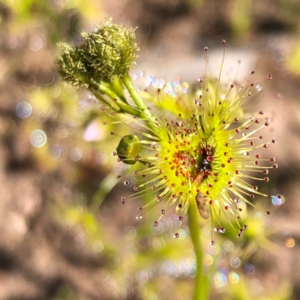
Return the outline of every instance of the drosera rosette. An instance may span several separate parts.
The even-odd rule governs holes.
[[[206,70],[204,75],[192,89],[188,84],[153,81],[145,90],[137,89],[129,74],[139,54],[139,48],[135,40],[135,31],[113,23],[110,19],[103,22],[92,34],[83,34],[83,44],[76,46],[61,44],[62,52],[57,61],[58,69],[64,80],[76,86],[88,88],[103,104],[103,110],[116,122],[121,123],[128,128],[128,134],[120,137],[120,142],[115,153],[123,163],[134,166],[133,177],[135,182],[132,194],[122,196],[122,203],[146,196],[152,200],[139,209],[141,213],[136,217],[140,219],[146,210],[161,202],[163,207],[160,215],[154,223],[155,227],[169,207],[175,207],[180,223],[193,205],[203,219],[211,219],[212,227],[223,234],[226,226],[219,216],[222,214],[226,216],[229,224],[236,229],[239,237],[247,227],[242,221],[240,201],[252,205],[255,195],[273,197],[259,191],[258,185],[253,185],[253,181],[269,181],[267,175],[270,169],[278,167],[273,157],[263,158],[257,150],[265,148],[276,141],[263,142],[263,136],[259,134],[263,128],[269,126],[269,121],[261,111],[251,115],[245,112],[243,104],[250,95],[261,90],[261,86],[251,82],[252,72],[240,86],[234,78],[227,86],[220,84],[225,55],[226,44],[223,40],[224,52],[218,79],[211,79],[208,75],[208,48],[204,47],[206,62]],[[125,185],[131,185],[130,180],[125,180]],[[152,92],[154,84],[160,85]]]
[[[264,128],[270,126],[270,121],[261,110],[254,114],[246,114],[243,109],[244,103],[252,94],[261,91],[261,86],[251,82],[253,71],[240,86],[236,81],[227,88],[221,83],[221,77],[225,53],[225,41],[223,41],[224,47],[224,53],[219,78],[211,80],[206,73],[198,82],[198,86],[194,91],[190,91],[188,87],[183,93],[170,93],[170,83],[166,83],[151,94],[151,88],[141,92],[142,98],[149,99],[157,98],[157,108],[163,108],[162,114],[156,116],[152,127],[144,131],[135,132],[134,142],[127,144],[123,137],[120,143],[132,148],[129,156],[125,156],[121,146],[115,153],[119,155],[119,161],[139,163],[140,169],[135,169],[132,180],[136,183],[131,194],[122,196],[122,203],[146,196],[152,200],[139,209],[137,219],[141,219],[146,210],[161,202],[160,217],[153,223],[156,227],[167,210],[171,207],[176,207],[179,221],[182,222],[191,204],[197,204],[198,210],[203,219],[211,219],[212,228],[221,233],[225,232],[227,225],[219,215],[225,215],[228,224],[234,228],[239,238],[248,227],[244,224],[241,215],[242,209],[241,202],[252,205],[256,195],[274,199],[281,199],[282,195],[272,196],[261,192],[254,181],[269,182],[269,170],[278,168],[274,157],[262,157],[258,151],[276,143],[275,139],[265,142],[261,133]],[[164,112],[164,102],[170,101],[171,95],[175,95],[171,111],[166,118]],[[209,48],[205,47],[206,61]],[[183,100],[187,109],[182,111]],[[183,113],[173,114],[177,109]],[[132,184],[126,179],[125,185]],[[179,233],[175,233],[174,237],[179,237]],[[142,121],[135,118],[136,122]],[[273,77],[268,75],[269,80]]]
[[[192,88],[187,84],[156,81],[157,87],[151,83],[146,89],[138,89],[129,74],[135,63],[139,50],[135,41],[134,30],[114,24],[108,19],[96,29],[95,33],[83,35],[84,42],[78,46],[62,45],[62,53],[57,61],[58,69],[64,80],[76,86],[88,88],[103,105],[102,109],[112,120],[114,124],[118,123],[127,128],[129,132],[111,132],[121,139],[115,153],[119,162],[128,167],[130,177],[118,176],[125,184],[134,190],[121,197],[122,204],[142,197],[147,203],[139,209],[137,220],[141,219],[147,210],[161,203],[159,215],[153,225],[157,226],[168,209],[174,208],[180,225],[188,215],[189,234],[194,247],[196,266],[194,299],[208,299],[210,283],[208,276],[203,273],[204,252],[202,245],[202,227],[198,216],[202,217],[202,226],[206,221],[211,222],[211,245],[215,244],[213,232],[225,233],[229,225],[239,238],[247,228],[243,218],[245,204],[254,205],[253,199],[256,195],[282,202],[283,196],[271,196],[263,192],[254,182],[269,182],[268,174],[270,169],[278,168],[274,157],[262,157],[261,151],[273,144],[276,140],[264,141],[261,131],[270,125],[270,121],[261,110],[255,114],[245,113],[244,102],[252,94],[261,90],[261,86],[251,82],[254,71],[240,85],[235,78],[227,85],[220,82],[223,72],[226,44],[223,40],[223,57],[218,78],[213,79],[208,76],[208,48],[204,47],[206,62],[206,70],[202,79]],[[177,231],[173,237],[181,237]],[[272,79],[269,74],[266,79]]]

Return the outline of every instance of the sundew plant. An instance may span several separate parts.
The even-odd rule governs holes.
[[[107,20],[91,34],[83,34],[83,44],[76,46],[60,43],[61,54],[57,61],[58,70],[64,80],[76,86],[89,89],[102,103],[102,111],[111,117],[112,122],[119,122],[131,132],[121,137],[115,152],[119,162],[128,165],[132,176],[118,177],[132,190],[121,197],[120,203],[125,204],[129,201],[147,196],[150,201],[138,209],[137,219],[141,219],[147,210],[157,205],[161,206],[160,213],[153,222],[153,226],[157,226],[167,210],[171,209],[175,211],[181,224],[187,218],[191,238],[194,246],[196,259],[196,269],[194,299],[208,299],[208,278],[203,272],[203,252],[201,242],[202,226],[211,227],[211,245],[215,245],[214,234],[223,234],[229,226],[235,230],[238,239],[248,227],[241,215],[245,203],[253,207],[253,199],[257,196],[269,198],[274,202],[282,203],[285,199],[280,195],[269,195],[261,191],[254,182],[267,182],[269,171],[278,168],[274,157],[268,155],[268,148],[277,142],[273,139],[268,141],[263,138],[263,129],[269,126],[270,121],[261,110],[251,114],[245,111],[244,104],[252,94],[261,90],[261,86],[252,83],[253,72],[240,84],[234,81],[224,84],[221,78],[227,41],[222,41],[224,53],[218,78],[213,79],[206,74],[190,87],[187,83],[159,81],[152,78],[145,87],[137,88],[128,73],[135,65],[140,50],[136,42],[134,30],[117,25]],[[208,48],[204,47],[207,66]],[[178,238],[180,233],[174,232],[174,238]],[[200,227],[199,217],[204,220]],[[273,76],[267,75],[268,81]]]

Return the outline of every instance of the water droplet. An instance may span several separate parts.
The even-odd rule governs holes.
[[[285,201],[285,197],[282,195],[273,195],[275,196],[271,196],[271,200],[273,205],[277,206],[282,205]]]
[[[256,87],[255,87],[258,92],[260,92],[262,90],[262,86],[260,85],[256,85]]]
[[[223,227],[219,229],[219,232],[223,234],[226,232],[226,229]]]
[[[136,220],[142,220],[143,217],[141,215],[137,215],[136,218]]]

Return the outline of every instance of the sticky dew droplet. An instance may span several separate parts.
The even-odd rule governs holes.
[[[173,238],[179,238],[179,233],[175,233],[173,236]]]
[[[262,90],[262,86],[260,85],[256,85],[256,87],[255,87],[258,92],[260,92]]]
[[[282,205],[285,201],[285,197],[282,195],[273,195],[272,197],[271,195],[271,200],[273,205],[278,206]]]

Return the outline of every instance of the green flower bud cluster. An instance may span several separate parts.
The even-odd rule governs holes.
[[[127,75],[134,65],[139,53],[139,48],[135,40],[135,36],[134,29],[128,29],[123,26],[112,23],[110,19],[98,26],[92,34],[82,33],[84,41],[80,46],[73,46],[63,43],[59,44],[62,51],[60,56],[57,61],[58,71],[64,80],[76,86],[80,86],[89,87],[91,83],[110,82],[117,78],[121,78]]]
[[[69,83],[75,86],[81,86],[88,87],[89,84],[87,79],[88,75],[87,70],[85,66],[83,57],[81,49],[77,47],[73,47],[66,43],[59,43],[58,45],[61,50],[61,55],[57,61],[58,71],[64,80]]]
[[[94,94],[96,98],[113,111],[122,114],[126,113],[137,117],[144,120],[151,129],[155,131],[154,117],[151,114],[132,81],[129,74],[130,71],[134,66],[140,50],[135,38],[135,29],[128,29],[121,25],[112,23],[110,18],[96,28],[94,32],[90,34],[82,33],[83,43],[78,46],[74,46],[64,43],[60,43],[61,54],[57,60],[58,71],[65,81],[77,87],[84,87]],[[135,105],[129,104],[125,90],[127,90]]]

